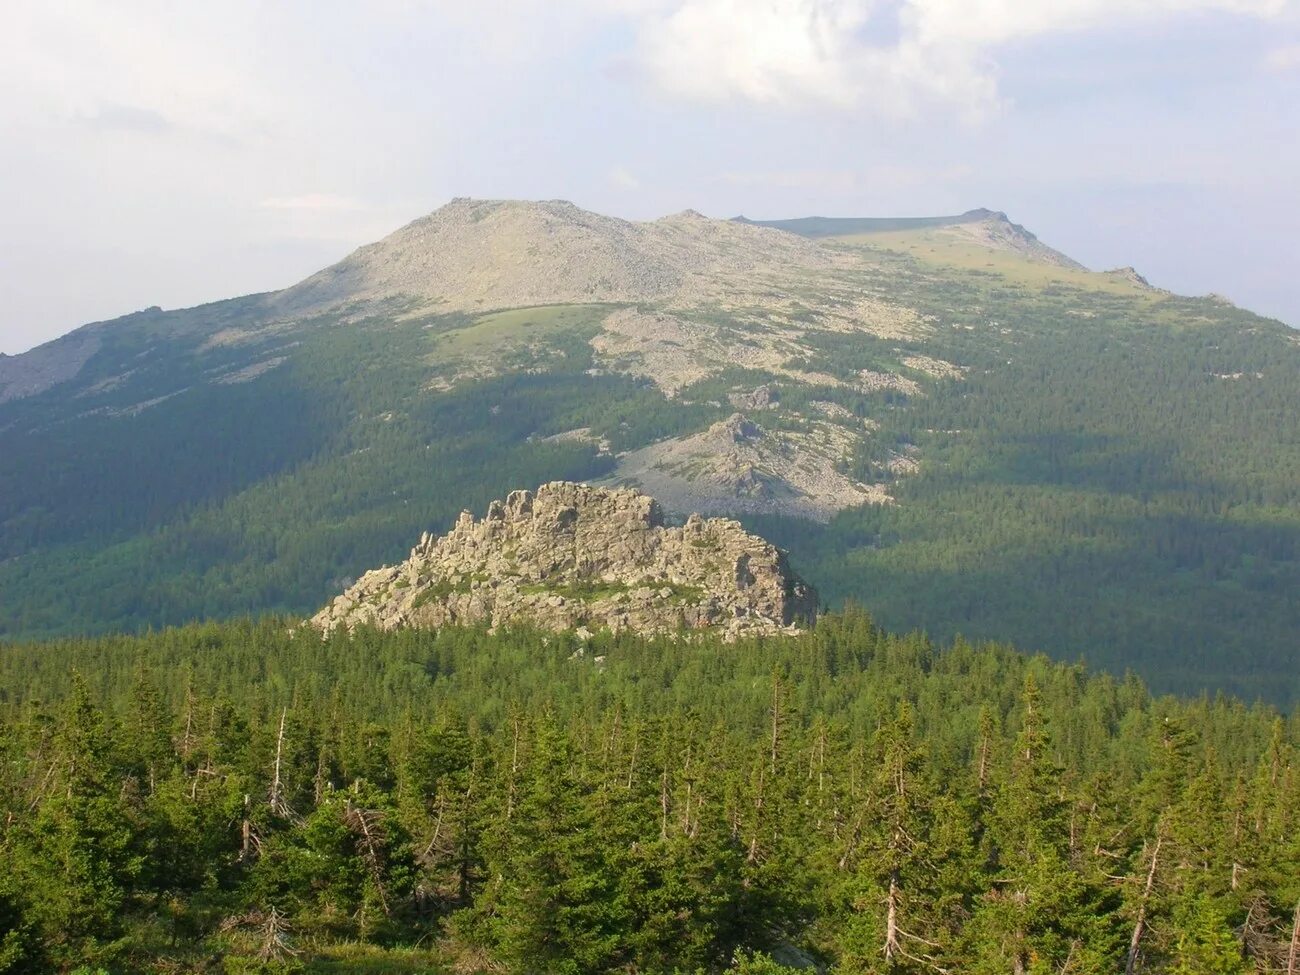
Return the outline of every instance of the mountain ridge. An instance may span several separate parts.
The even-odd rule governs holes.
[[[36,394],[75,377],[97,349],[95,337],[105,329],[163,318],[174,328],[202,328],[206,317],[222,318],[221,310],[233,301],[256,326],[309,317],[352,302],[397,302],[412,298],[445,311],[480,310],[569,302],[648,301],[665,298],[699,278],[724,271],[730,274],[759,272],[775,262],[824,267],[832,258],[813,247],[762,235],[766,250],[747,262],[726,254],[738,248],[728,225],[788,233],[815,241],[835,234],[795,230],[806,222],[833,222],[836,226],[945,227],[997,222],[1038,240],[998,211],[976,209],[956,217],[916,218],[802,218],[780,221],[714,220],[689,209],[648,221],[631,221],[589,212],[568,201],[488,200],[457,198],[286,288],[168,310],[156,306],[82,326],[21,353],[0,357],[0,402]],[[460,260],[439,263],[439,238],[485,221],[499,243],[488,250],[488,273],[474,274],[486,250],[481,236],[447,241]],[[529,262],[548,269],[541,279],[522,286],[509,280]],[[534,253],[539,238],[553,237],[558,232],[570,231],[547,254]],[[492,227],[492,220],[503,215],[515,217],[514,227]],[[426,236],[433,238],[423,250],[409,251]],[[571,249],[570,259],[559,261],[554,253]],[[1082,267],[1062,255],[1061,266]],[[997,247],[996,234],[984,242]],[[598,245],[606,242],[602,261]]]
[[[816,216],[800,218],[756,221],[740,216],[732,219],[743,224],[783,230],[813,239],[838,238],[912,231],[933,231],[964,236],[993,248],[1011,251],[1033,260],[1081,271],[1088,270],[1081,263],[1042,243],[1034,233],[1011,221],[1005,212],[980,207],[953,216],[882,218],[827,217]]]

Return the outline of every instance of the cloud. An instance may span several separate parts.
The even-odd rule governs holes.
[[[844,104],[856,99],[859,72],[855,70],[864,53],[854,38],[867,23],[871,4],[857,0],[778,0],[756,4],[740,0],[690,0],[664,16],[652,18],[644,28],[641,53],[660,86],[673,94],[703,98],[727,98],[735,96],[757,102],[782,103],[810,99]]]
[[[1264,64],[1268,70],[1281,73],[1300,69],[1300,44],[1293,44],[1272,49],[1265,57]]]
[[[108,102],[101,104],[91,111],[74,116],[76,122],[98,129],[147,134],[160,134],[170,132],[174,127],[173,123],[160,112],[140,106]]]
[[[62,119],[120,131],[161,133],[170,131],[201,132],[228,137],[264,124],[269,115],[288,114],[289,108],[271,103],[272,96],[254,66],[255,55],[237,41],[252,15],[238,5],[215,14],[198,6],[165,6],[149,0],[126,0],[110,6],[87,0],[64,0],[60,3],[19,0],[7,8],[0,43],[0,117],[34,120]]]
[[[975,118],[998,108],[996,54],[999,46],[1027,38],[1211,12],[1246,17],[1276,17],[1286,12],[1293,0],[908,0],[678,0],[635,13],[639,61],[657,89],[683,99],[720,102],[737,100],[781,106],[827,105],[840,108],[869,108],[883,115],[907,116],[926,104],[940,103]]]
[[[1051,0],[1047,2],[1025,2],[1021,0],[906,0],[903,15],[921,43],[995,44],[1020,38],[1106,26],[1120,27],[1139,21],[1209,12],[1258,17],[1273,17],[1282,14],[1288,6],[1288,0]]]
[[[638,189],[643,185],[641,179],[622,165],[612,167],[608,175],[608,180],[611,185],[621,189],[633,190]]]

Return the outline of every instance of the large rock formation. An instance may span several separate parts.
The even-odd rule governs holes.
[[[731,520],[690,516],[682,527],[666,526],[658,502],[636,491],[553,481],[535,492],[513,491],[504,502],[493,501],[481,522],[464,511],[450,533],[437,539],[425,534],[403,564],[370,571],[311,620],[326,633],[337,627],[371,623],[386,629],[487,622],[494,626],[519,622],[556,630],[581,628],[667,632],[710,629],[730,639],[739,635],[793,631],[815,618],[816,593],[792,574],[784,553]]]

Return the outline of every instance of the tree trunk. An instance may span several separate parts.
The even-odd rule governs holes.
[[[1139,954],[1141,941],[1144,934],[1147,904],[1153,890],[1162,838],[1157,837],[1142,897],[1140,902],[1128,953],[1125,970],[1125,975],[1134,975]]]
[[[989,753],[989,742],[987,737],[981,737],[977,777],[978,793],[982,797],[986,789],[988,775]]]
[[[507,805],[505,817],[508,822],[512,819],[516,795],[516,790],[519,767],[519,742],[520,734],[519,721],[516,717],[513,723],[513,735],[510,779],[507,798]]]
[[[626,783],[626,789],[630,791],[634,785],[639,751],[640,737],[638,733],[633,740],[633,746]]]
[[[897,872],[891,873],[887,901],[887,910],[885,940],[883,949],[886,966],[892,966],[899,949],[899,940],[897,916],[898,910],[898,897]]]
[[[1300,968],[1300,901],[1298,901],[1295,910],[1292,936],[1288,956],[1288,962],[1286,971],[1287,975],[1296,975]]]
[[[269,800],[270,809],[277,814],[284,814],[287,808],[282,796],[282,763],[287,707],[282,712],[278,730],[274,768],[273,780],[270,791]]]
[[[670,806],[668,784],[669,779],[667,765],[665,762],[665,766],[661,774],[661,792],[660,796],[661,814],[661,839],[666,839],[668,834],[668,828],[669,812]]]
[[[193,721],[193,698],[191,693],[187,688],[186,699],[185,730],[179,748],[182,759],[188,760],[193,747],[192,725]]]
[[[771,741],[770,754],[771,770],[775,774],[777,764],[780,724],[780,680],[774,674],[773,683],[773,694],[771,710]]]
[[[764,770],[760,765],[757,792],[754,805],[754,822],[747,857],[748,862],[752,863],[758,861],[759,847],[759,836],[763,826],[764,787],[765,783]]]
[[[686,748],[682,776],[685,786],[685,798],[681,828],[684,835],[691,836],[691,815],[693,795],[693,782],[691,774],[692,747],[689,742]]]
[[[240,861],[246,861],[249,857],[252,850],[253,840],[252,826],[250,815],[251,797],[248,793],[244,795],[244,812],[241,823],[241,848]]]

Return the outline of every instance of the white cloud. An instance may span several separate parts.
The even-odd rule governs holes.
[[[1300,69],[1300,44],[1293,44],[1272,49],[1265,57],[1264,64],[1268,70],[1276,72],[1286,72]]]
[[[661,87],[676,94],[700,97],[740,97],[754,101],[780,103],[809,98],[837,103],[850,103],[857,95],[858,76],[854,66],[862,53],[854,37],[868,22],[870,4],[861,0],[777,0],[756,4],[741,0],[690,0],[663,16],[654,17],[646,24],[642,40],[643,55]]]
[[[608,180],[611,185],[620,189],[632,190],[639,189],[642,185],[641,179],[624,166],[619,165],[612,168],[608,174]]]
[[[924,103],[945,103],[972,117],[997,107],[996,48],[1008,42],[1044,35],[1207,12],[1254,17],[1275,17],[1295,6],[1295,0],[762,0],[680,0],[636,14],[640,60],[658,89],[675,96],[702,101],[744,100],[775,105],[820,104],[842,107],[868,107],[887,115],[908,115]],[[872,41],[872,37],[891,36],[889,42]]]
[[[1207,12],[1266,17],[1279,15],[1287,8],[1287,0],[906,0],[903,15],[920,43],[994,44],[1019,38],[1157,18]]]
[[[197,7],[163,6],[149,0],[129,0],[109,6],[89,0],[60,0],[46,3],[18,2],[8,8],[0,38],[0,83],[8,94],[0,98],[0,114],[29,121],[62,120],[99,123],[104,128],[153,132],[175,129],[235,137],[263,123],[285,107],[271,104],[266,86],[259,83],[250,55],[225,34],[238,34],[242,20],[238,7],[222,11],[219,19]]]

